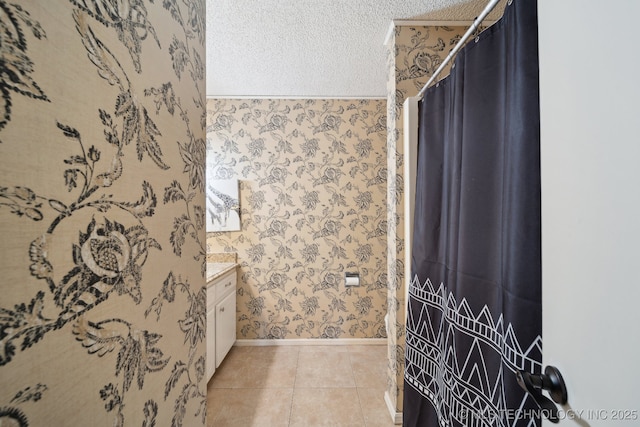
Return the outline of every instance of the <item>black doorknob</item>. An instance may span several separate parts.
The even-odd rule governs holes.
[[[533,397],[536,402],[550,421],[558,424],[559,420],[558,410],[554,402],[561,404],[566,404],[568,399],[566,386],[562,377],[558,369],[552,366],[546,366],[544,374],[534,374],[524,371],[518,371],[516,375],[518,384]],[[553,401],[542,394],[543,390],[548,391]]]

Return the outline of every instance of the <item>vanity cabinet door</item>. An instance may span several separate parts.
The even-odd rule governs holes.
[[[207,379],[209,380],[213,375],[217,366],[216,361],[216,344],[216,326],[215,317],[216,313],[215,306],[207,311],[207,321],[206,344],[206,369]]]
[[[236,340],[236,324],[235,320],[236,310],[236,293],[232,292],[219,303],[215,307],[215,314],[216,318],[215,323],[215,338],[216,342],[215,347],[216,361],[215,366],[218,367]]]

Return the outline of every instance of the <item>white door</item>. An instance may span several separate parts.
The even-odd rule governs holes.
[[[538,0],[539,17],[541,112],[543,308],[543,343],[544,365],[558,366],[567,384],[569,403],[561,412],[560,425],[603,426],[640,426],[640,106],[640,50],[638,28],[640,20],[640,0],[591,1],[579,0]]]

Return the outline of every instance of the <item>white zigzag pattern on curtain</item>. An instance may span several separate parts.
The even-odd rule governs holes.
[[[516,410],[506,408],[503,384],[504,366],[514,373],[521,369],[530,372],[541,372],[542,339],[539,335],[524,352],[510,323],[505,330],[502,313],[495,322],[486,304],[478,315],[474,316],[465,298],[458,304],[452,292],[447,293],[442,283],[435,290],[429,278],[422,285],[417,275],[413,278],[409,291],[409,298],[422,304],[421,310],[409,310],[407,319],[405,380],[417,391],[432,403],[438,415],[441,426],[449,426],[454,420],[468,427],[507,427],[523,420]],[[473,339],[464,365],[460,367],[455,356],[458,352],[453,338],[454,332],[464,334]],[[495,378],[490,378],[486,367],[483,349],[499,354],[503,362]],[[429,309],[439,310],[448,324],[446,332],[444,321],[434,326],[428,313]],[[528,395],[524,394],[519,410],[523,408]],[[533,418],[528,426],[537,426]],[[471,361],[482,360],[481,366]]]

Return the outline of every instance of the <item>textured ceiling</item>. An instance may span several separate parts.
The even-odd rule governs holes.
[[[488,0],[207,0],[207,96],[310,97],[385,97],[387,80],[385,37],[393,20],[466,21],[470,21],[483,10]],[[496,20],[503,8],[499,7],[488,18]]]

